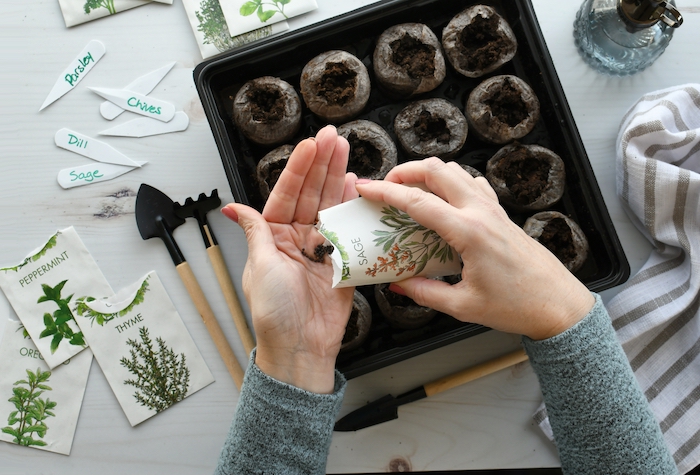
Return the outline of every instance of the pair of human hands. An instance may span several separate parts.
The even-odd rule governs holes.
[[[241,226],[248,242],[249,254],[243,274],[243,289],[250,307],[257,339],[256,363],[263,372],[279,380],[313,392],[328,393],[333,391],[335,364],[352,306],[354,288],[331,289],[333,271],[330,262],[318,263],[306,257],[325,240],[314,227],[318,211],[362,195],[367,199],[385,202],[406,212],[420,224],[435,231],[460,254],[463,263],[462,280],[455,285],[416,276],[391,285],[390,289],[408,296],[417,303],[448,314],[462,321],[477,323],[506,332],[523,334],[535,339],[545,339],[566,330],[586,315],[594,303],[593,295],[550,252],[509,219],[485,178],[474,178],[454,162],[446,163],[435,157],[396,166],[382,181],[359,179],[352,173],[346,173],[349,145],[331,125],[319,130],[315,138],[301,141],[291,155],[261,214],[243,204],[228,204],[222,211]],[[402,184],[424,184],[431,192]]]

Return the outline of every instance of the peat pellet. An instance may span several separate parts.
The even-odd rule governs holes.
[[[405,23],[390,27],[382,33],[378,39],[373,55],[373,67],[375,75],[380,85],[386,90],[399,96],[408,97],[433,90],[442,83],[446,75],[446,66],[440,43],[436,36],[428,26],[420,23]]]
[[[291,154],[294,149],[294,145],[285,144],[273,150],[264,156],[258,163],[256,167],[256,177],[262,198],[266,201],[283,170]]]
[[[403,149],[413,158],[424,158],[434,156],[444,159],[452,158],[463,148],[468,132],[467,120],[458,108],[446,100],[438,98],[417,101],[410,104],[398,113],[394,121],[394,130]]]
[[[544,211],[534,215],[527,219],[523,227],[524,231],[543,245],[559,259],[569,271],[575,272],[583,266],[587,257],[589,246],[587,239],[579,225],[567,216],[557,211]]]
[[[414,329],[425,325],[433,319],[437,313],[437,311],[428,307],[421,306],[417,304],[411,299],[393,292],[388,289],[389,284],[376,284],[374,290],[375,300],[381,312],[390,324],[395,327],[403,329]]]
[[[383,179],[386,175],[397,163],[397,148],[390,136],[381,126],[371,121],[363,120],[356,120],[339,126],[337,130],[338,135],[345,137],[350,145],[350,150],[347,171],[354,172],[358,177],[376,180]]]
[[[476,5],[466,9],[454,17],[443,30],[442,43],[446,55],[450,63],[457,71],[465,76],[473,78],[479,77],[494,71],[509,61],[515,56],[517,49],[517,40],[508,22],[495,11],[492,7],[484,5]]]
[[[301,124],[301,102],[297,93],[290,84],[280,78],[265,76],[247,82],[242,86],[234,97],[233,110],[233,116],[234,122],[243,135],[255,143],[268,146],[277,145],[289,140],[298,132]]]
[[[300,88],[304,101],[309,109],[319,117],[329,122],[340,123],[348,120],[359,114],[365,106],[369,98],[371,85],[369,75],[365,66],[357,57],[345,51],[339,50],[332,50],[320,54],[309,61],[302,70],[300,81]]]
[[[502,148],[487,162],[486,171],[486,177],[498,196],[501,203],[508,207],[520,210],[542,210],[550,207],[559,201],[563,195],[565,188],[566,176],[564,162],[556,153],[544,147],[537,145],[523,145],[515,142]]]

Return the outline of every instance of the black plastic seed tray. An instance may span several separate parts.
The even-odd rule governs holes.
[[[476,2],[468,0],[391,0],[377,3],[321,23],[227,53],[202,63],[195,68],[194,79],[222,159],[223,165],[235,199],[261,210],[264,204],[255,179],[256,163],[272,149],[259,146],[247,140],[236,128],[232,119],[232,102],[236,92],[246,81],[262,76],[277,76],[290,83],[299,91],[299,80],[302,68],[314,56],[331,49],[343,49],[364,61],[373,80],[372,55],[377,37],[387,28],[400,23],[417,22],[427,24],[440,39],[444,27],[455,15]],[[470,91],[486,78],[498,74],[513,74],[519,76],[533,88],[541,103],[541,117],[534,130],[519,142],[527,144],[538,144],[554,151],[564,159],[567,177],[564,198],[551,209],[567,214],[581,226],[589,241],[590,251],[586,263],[575,275],[593,291],[601,291],[622,283],[629,277],[629,266],[613,226],[545,44],[530,0],[489,0],[481,3],[491,5],[508,21],[518,40],[518,52],[513,60],[485,77],[473,79],[462,76],[447,64],[447,77],[439,88],[415,98],[397,101],[379,90],[374,81],[368,105],[357,118],[370,120],[383,126],[396,142],[399,153],[399,163],[411,160],[401,150],[393,130],[393,119],[400,110],[414,100],[436,97],[445,98],[463,110]],[[424,327],[414,330],[398,330],[388,325],[374,302],[373,289],[369,286],[358,289],[368,298],[373,310],[373,322],[369,336],[361,348],[339,355],[338,369],[351,378],[488,330],[480,325],[459,322],[441,313]],[[481,142],[471,133],[462,151],[455,161],[472,166],[483,172],[487,160],[501,147]],[[301,129],[291,144],[315,134],[325,123],[304,108]],[[521,226],[529,215],[511,212],[510,217]]]

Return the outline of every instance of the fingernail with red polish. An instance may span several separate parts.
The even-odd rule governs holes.
[[[223,214],[230,219],[235,222],[238,223],[239,218],[237,213],[232,209],[228,207],[225,207],[221,209],[222,214]]]
[[[405,290],[401,288],[401,287],[394,283],[391,283],[388,287],[389,290],[399,295],[406,296]]]

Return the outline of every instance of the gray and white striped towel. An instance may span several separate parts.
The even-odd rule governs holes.
[[[617,141],[617,192],[631,219],[654,247],[648,260],[639,272],[629,280],[607,306],[615,329],[636,376],[659,422],[665,438],[681,474],[686,473],[700,463],[700,84],[688,84],[654,92],[642,97],[623,118]],[[552,437],[545,409],[541,406],[534,418],[545,433]]]

